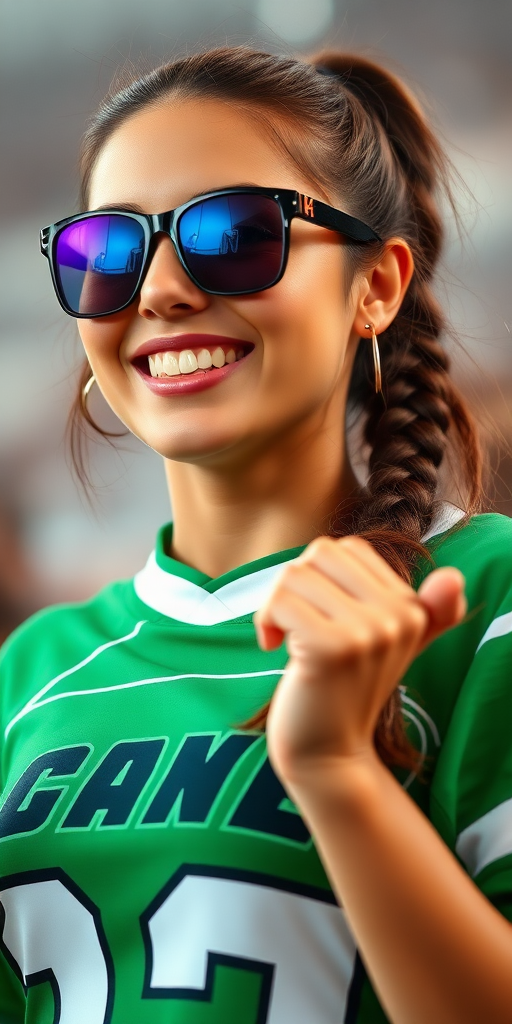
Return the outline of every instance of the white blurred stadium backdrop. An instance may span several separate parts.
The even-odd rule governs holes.
[[[158,526],[171,516],[160,460],[140,443],[128,438],[119,453],[95,442],[90,448],[94,475],[100,486],[94,514],[87,508],[71,476],[62,439],[80,353],[74,322],[61,313],[51,288],[48,267],[38,248],[38,228],[76,210],[76,156],[86,117],[97,106],[117,68],[127,60],[147,66],[203,46],[245,42],[278,52],[308,51],[327,44],[383,60],[426,99],[455,164],[469,190],[458,194],[465,232],[461,243],[452,225],[439,291],[464,348],[446,342],[454,361],[454,373],[483,424],[494,424],[512,444],[512,103],[512,6],[509,0],[253,0],[73,0],[0,0],[1,136],[3,154],[0,265],[1,308],[0,437],[0,636],[31,610],[48,602],[86,597],[111,578],[130,575],[144,563]],[[512,516],[512,462],[490,440],[489,455],[496,471],[496,511]],[[95,397],[97,416],[107,424],[109,415]]]

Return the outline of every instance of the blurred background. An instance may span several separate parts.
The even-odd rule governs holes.
[[[111,579],[130,576],[145,563],[159,526],[172,517],[159,457],[133,438],[123,439],[116,449],[92,440],[90,447],[92,473],[98,489],[94,509],[88,507],[71,474],[63,436],[81,354],[75,322],[62,313],[53,294],[46,260],[39,253],[38,228],[76,211],[78,144],[88,115],[98,105],[117,69],[128,60],[144,68],[209,45],[249,43],[274,52],[309,52],[324,45],[354,50],[385,63],[404,77],[426,105],[466,186],[457,193],[464,231],[460,238],[448,213],[449,235],[438,291],[460,340],[446,340],[456,379],[480,421],[493,486],[491,510],[512,516],[512,460],[506,446],[512,444],[512,100],[512,6],[509,0],[321,0],[109,0],[0,0],[0,39],[2,159],[0,277],[0,639],[30,612],[50,602],[86,598]],[[116,428],[99,395],[91,394],[91,408],[100,423]]]

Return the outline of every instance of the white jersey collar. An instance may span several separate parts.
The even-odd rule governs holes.
[[[157,563],[154,550],[143,569],[136,574],[133,581],[136,594],[143,603],[163,615],[185,623],[205,626],[213,625],[253,613],[260,607],[284,565],[296,559],[285,559],[281,562],[246,574],[220,587],[213,594],[187,579],[162,569]],[[429,530],[421,539],[423,544],[432,537],[449,529],[466,514],[463,510],[448,502],[444,502],[440,513]]]

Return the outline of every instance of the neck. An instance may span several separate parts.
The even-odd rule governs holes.
[[[362,497],[364,489],[359,483],[350,464],[346,449],[341,451],[339,441],[326,432],[313,431],[307,437],[289,439],[266,447],[260,454],[233,467],[208,467],[191,463],[166,461],[166,469],[173,512],[172,557],[214,578],[251,561],[282,550],[307,544],[317,536],[330,532],[330,519],[336,513],[336,531],[350,532],[350,517]]]

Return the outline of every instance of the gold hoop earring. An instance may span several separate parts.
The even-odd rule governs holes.
[[[375,378],[375,393],[382,392],[382,383],[379,348],[377,340],[377,337],[373,323],[368,323],[363,326],[371,331]]]
[[[82,404],[84,408],[87,406],[87,398],[90,391],[92,387],[96,381],[94,374],[93,373],[87,381],[82,390],[81,396],[82,400]]]

